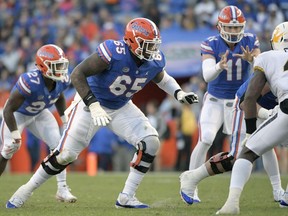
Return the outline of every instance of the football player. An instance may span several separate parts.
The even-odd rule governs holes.
[[[250,177],[252,169],[253,163],[258,157],[280,144],[287,145],[287,141],[288,113],[288,88],[287,84],[288,80],[288,69],[287,65],[288,59],[288,22],[285,22],[278,25],[273,32],[271,39],[272,50],[262,53],[255,59],[254,68],[254,74],[248,86],[242,106],[245,113],[246,131],[250,136],[247,141],[233,167],[231,177],[228,197],[224,205],[216,214],[239,214],[240,212],[239,203],[241,194],[246,183]],[[279,108],[276,113],[272,115],[256,129],[256,116],[257,112],[256,107],[257,98],[259,97],[266,82],[270,85],[271,90],[277,97],[279,105]],[[280,202],[280,207],[288,207],[288,186]]]
[[[21,133],[25,127],[38,138],[44,141],[49,147],[51,151],[57,147],[61,137],[59,127],[57,122],[53,115],[48,109],[55,104],[55,105],[64,125],[68,122],[64,114],[66,104],[63,92],[71,83],[68,73],[68,66],[69,62],[61,48],[52,44],[48,44],[39,48],[36,54],[36,69],[22,74],[19,78],[10,95],[5,105],[3,112],[4,119],[1,125],[1,138],[3,145],[0,156],[0,175],[4,172],[7,162],[21,146]],[[66,183],[66,170],[64,170],[56,176],[58,188],[56,195],[56,199],[60,201],[71,202],[76,202],[77,198],[71,194],[70,190]]]
[[[244,33],[245,25],[246,21],[242,11],[235,6],[226,6],[219,12],[217,27],[219,31],[218,35],[209,37],[201,44],[202,68],[204,80],[208,83],[207,87],[207,91],[204,96],[202,109],[199,119],[199,139],[191,155],[190,160],[189,170],[196,169],[206,161],[207,153],[213,142],[218,131],[223,123],[223,132],[231,136],[232,130],[232,111],[235,94],[239,87],[247,80],[250,75],[250,67],[253,63],[253,58],[260,53],[259,42],[257,38],[254,34]],[[194,203],[200,202],[197,187],[194,193]]]
[[[246,130],[244,118],[244,112],[241,108],[241,103],[244,99],[245,93],[250,80],[253,76],[253,74],[245,83],[241,85],[236,94],[233,107],[233,127],[230,146],[230,152],[221,152],[213,156],[207,161],[199,167],[194,170],[191,170],[183,172],[180,177],[181,186],[180,193],[182,200],[187,204],[191,205],[194,201],[193,199],[194,195],[193,193],[197,185],[205,178],[226,172],[231,171],[234,163],[238,154],[243,148],[242,142],[245,142],[246,134]],[[273,148],[264,154],[262,158],[264,167],[270,179],[273,190],[273,197],[276,202],[280,202],[284,191],[282,188],[280,174],[277,157]],[[274,113],[278,108],[278,104],[277,99],[269,89],[267,84],[261,94],[262,96],[258,98],[257,103],[259,105],[258,112],[257,125],[261,123]]]
[[[29,182],[18,189],[5,206],[13,208],[21,207],[26,200],[31,196],[32,192],[49,178],[65,169],[69,164],[75,160],[83,149],[88,146],[91,139],[96,132],[100,127],[107,126],[116,134],[130,143],[134,145],[137,150],[130,164],[130,172],[124,186],[122,191],[119,195],[115,204],[116,208],[148,208],[149,206],[139,201],[135,195],[138,188],[145,174],[149,169],[157,153],[160,144],[157,131],[153,128],[148,119],[136,105],[131,100],[134,94],[143,89],[146,84],[152,81],[167,93],[175,97],[175,99],[182,103],[192,104],[198,102],[198,96],[192,92],[187,93],[182,91],[179,85],[165,70],[165,58],[163,53],[159,49],[161,42],[161,38],[159,30],[155,24],[151,20],[144,18],[135,18],[127,24],[125,31],[124,39],[119,41],[107,40],[100,44],[94,53],[78,65],[72,72],[71,77],[72,83],[80,96],[76,96],[75,102],[72,105],[67,128],[64,133],[57,149],[54,153],[45,159]]]

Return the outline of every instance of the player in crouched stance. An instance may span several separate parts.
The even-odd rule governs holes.
[[[282,144],[287,145],[287,133],[286,129],[288,126],[288,88],[287,84],[288,80],[288,53],[286,52],[288,49],[288,22],[285,22],[278,25],[273,32],[271,40],[272,50],[261,54],[256,59],[254,65],[254,76],[251,80],[247,89],[243,103],[243,107],[245,114],[246,127],[247,133],[251,134],[233,167],[232,172],[228,197],[224,205],[216,214],[240,214],[239,202],[242,191],[251,174],[253,163],[259,156],[272,149],[277,145]],[[278,99],[279,105],[278,112],[271,116],[262,124],[256,129],[256,102],[266,82],[268,82],[272,91]],[[288,207],[288,186],[280,203],[280,207]]]
[[[11,93],[9,98],[6,103],[3,112],[4,120],[1,125],[1,138],[3,145],[0,156],[0,175],[4,172],[8,160],[17,152],[21,145],[21,134],[24,128],[28,129],[37,137],[45,142],[52,151],[57,147],[61,137],[59,127],[55,118],[48,108],[55,105],[63,123],[66,124],[67,120],[64,115],[66,104],[63,92],[70,84],[70,79],[68,75],[68,66],[69,62],[61,48],[52,44],[40,47],[36,54],[36,63],[37,69],[28,72],[21,75],[18,80]],[[56,195],[56,199],[60,201],[71,202],[76,202],[77,198],[70,193],[70,190],[66,183],[66,169],[61,172],[57,173],[57,181],[58,189]],[[13,204],[6,207],[13,208]]]
[[[52,155],[47,157],[29,181],[18,189],[7,203],[20,208],[32,192],[52,176],[60,172],[76,159],[82,150],[89,145],[91,139],[96,132],[100,127],[107,126],[115,133],[135,146],[137,150],[131,162],[130,172],[123,188],[117,199],[115,206],[118,208],[148,208],[149,206],[139,201],[135,196],[136,191],[142,180],[145,174],[149,169],[156,155],[160,145],[157,131],[152,127],[147,118],[133,103],[131,99],[135,93],[141,90],[148,82],[153,81],[162,89],[181,103],[193,104],[198,102],[198,97],[193,92],[187,93],[183,92],[175,80],[165,72],[165,58],[163,54],[159,49],[161,42],[160,32],[153,22],[144,18],[137,18],[132,20],[127,24],[124,37],[124,40],[117,41],[109,40],[105,41],[99,45],[95,52],[76,67],[71,74],[72,83],[80,96],[72,103],[74,107],[70,107],[71,112],[67,129],[65,130],[59,145]],[[14,202],[15,198],[22,202]]]

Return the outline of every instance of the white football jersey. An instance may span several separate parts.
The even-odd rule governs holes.
[[[259,70],[264,72],[266,77],[267,81],[270,85],[271,90],[276,97],[277,95],[278,101],[279,103],[285,99],[288,98],[288,52],[282,51],[283,50],[275,51],[277,50],[273,50],[265,52],[264,52],[257,56],[254,63],[254,70]]]

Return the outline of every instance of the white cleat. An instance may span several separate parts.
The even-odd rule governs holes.
[[[59,187],[58,188],[57,192],[55,197],[56,197],[57,200],[61,202],[74,203],[77,201],[77,197],[76,197],[70,192],[71,190],[66,184],[65,186]]]
[[[200,202],[200,200],[198,196],[197,183],[196,185],[193,181],[193,170],[189,170],[182,173],[179,178],[180,178],[180,192],[181,198],[186,204],[191,205],[194,203]],[[195,201],[194,199],[195,197]]]
[[[288,192],[284,192],[280,201],[279,206],[282,208],[287,208],[288,206]]]
[[[25,187],[25,185],[22,185],[13,195],[6,204],[6,208],[13,209],[22,207],[29,197],[32,196],[33,193],[28,191]]]
[[[281,201],[285,191],[281,188],[280,190],[273,190],[273,195],[275,203],[276,202],[280,202]]]
[[[238,214],[240,213],[240,209],[238,205],[234,205],[226,203],[225,203],[223,207],[215,213],[217,214],[215,215],[228,214]]]
[[[124,193],[120,193],[117,199],[115,206],[117,208],[137,208],[141,209],[145,208],[149,208],[149,205],[145,204],[141,202],[134,196],[129,196],[128,194]]]

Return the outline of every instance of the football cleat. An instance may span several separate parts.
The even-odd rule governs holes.
[[[273,190],[273,195],[275,203],[276,202],[280,202],[283,196],[285,191],[281,188],[280,190]]]
[[[117,208],[138,208],[142,209],[145,208],[149,208],[149,206],[148,205],[141,202],[134,196],[129,196],[128,194],[124,193],[120,193],[117,199],[115,206]]]
[[[288,207],[288,192],[284,192],[280,201],[279,205],[281,208],[285,208]]]
[[[67,185],[63,185],[65,186],[59,187],[58,188],[55,198],[56,197],[57,200],[61,202],[74,203],[77,201],[77,197],[76,197],[70,192],[71,190]]]
[[[194,204],[198,203],[202,202],[201,201],[198,195],[198,189],[197,186],[194,192],[193,201]]]
[[[25,185],[22,185],[13,195],[6,204],[6,208],[11,209],[19,208],[22,207],[29,197],[32,196],[33,193],[28,191],[25,187]]]
[[[180,178],[180,194],[182,199],[186,204],[191,205],[194,203],[200,202],[200,200],[197,194],[196,193],[195,199],[196,198],[194,201],[194,193],[197,188],[197,185],[193,183],[192,176],[193,178],[192,172],[193,174],[193,170],[189,171],[186,171],[181,174],[179,178]],[[197,191],[195,192],[197,193]]]

